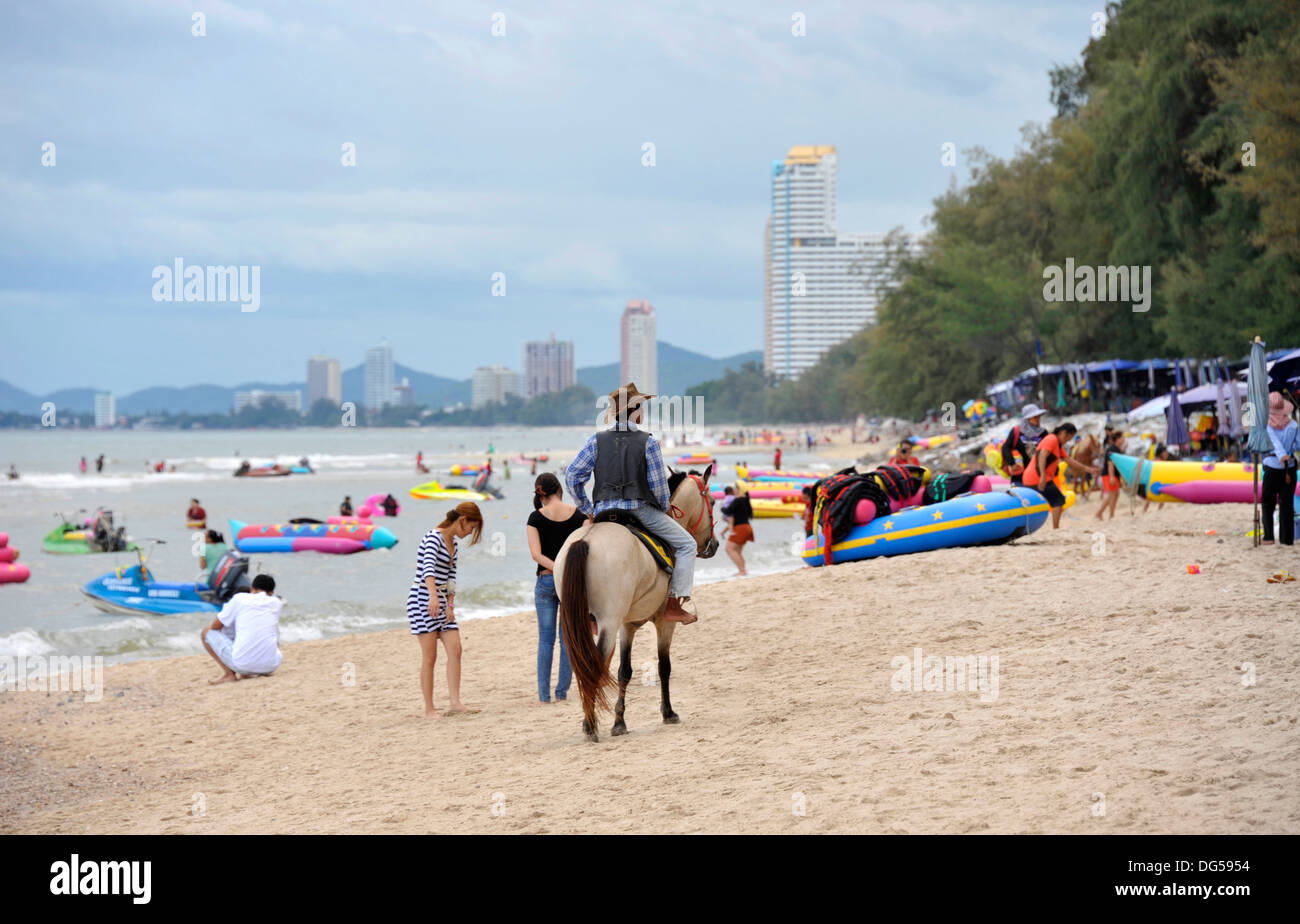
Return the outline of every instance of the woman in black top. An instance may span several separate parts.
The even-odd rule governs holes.
[[[538,617],[539,637],[537,672],[539,702],[550,703],[550,681],[552,658],[557,635],[557,615],[559,603],[554,584],[555,559],[568,537],[585,523],[585,518],[576,506],[563,502],[560,482],[553,473],[544,473],[536,478],[533,501],[535,509],[527,521],[527,535],[532,559],[538,563],[535,590],[535,603]],[[572,674],[562,634],[560,640],[560,659],[555,700],[566,700]]]
[[[737,566],[739,577],[748,574],[742,552],[744,544],[754,541],[754,536],[750,522],[753,517],[752,505],[747,493],[740,493],[724,511],[726,526],[723,531],[723,535],[726,540],[725,550],[728,556]]]

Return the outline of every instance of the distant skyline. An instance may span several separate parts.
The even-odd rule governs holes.
[[[305,356],[320,351],[354,367],[384,337],[400,362],[447,378],[468,379],[478,365],[518,365],[523,343],[557,334],[591,365],[619,360],[619,318],[629,298],[655,304],[659,338],[714,357],[762,347],[763,224],[769,212],[770,162],[798,144],[831,144],[839,149],[839,225],[860,231],[921,231],[933,198],[969,173],[964,155],[954,168],[940,165],[941,144],[1011,154],[1023,124],[1050,119],[1048,68],[1076,60],[1088,40],[1095,0],[825,4],[806,8],[806,36],[792,36],[790,7],[742,2],[694,6],[558,3],[505,11],[506,35],[491,36],[491,9],[438,9],[416,2],[323,3],[219,2],[206,7],[206,36],[191,35],[193,9],[164,0],[53,2],[0,8],[0,373],[0,377],[36,393],[93,383],[121,394],[160,383],[300,380]],[[260,267],[258,311],[241,311],[238,301],[154,301],[152,271],[180,258],[187,265]]]

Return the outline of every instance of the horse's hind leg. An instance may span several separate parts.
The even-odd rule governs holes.
[[[620,648],[620,665],[618,673],[619,692],[615,708],[615,721],[611,731],[611,735],[618,736],[628,733],[624,718],[626,688],[632,676],[631,653],[632,639],[636,631],[636,627],[624,625]]]
[[[669,682],[671,673],[671,665],[669,651],[675,623],[659,619],[656,623],[658,642],[658,669],[661,688],[661,712],[665,724],[675,724],[680,722],[680,718],[673,710],[670,700]]]

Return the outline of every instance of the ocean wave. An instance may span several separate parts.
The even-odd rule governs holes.
[[[15,632],[0,636],[0,656],[16,657],[37,656],[51,653],[55,651],[55,646],[46,641],[35,629],[22,629]]]

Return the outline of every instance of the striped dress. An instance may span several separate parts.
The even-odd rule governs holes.
[[[440,530],[435,527],[427,532],[421,540],[417,557],[417,572],[406,601],[406,608],[412,634],[416,635],[446,630],[458,630],[456,622],[446,620],[446,594],[443,590],[438,591],[439,602],[437,619],[430,617],[428,588],[425,583],[426,578],[433,577],[435,586],[441,588],[450,580],[454,580],[456,573],[454,551],[448,549]]]

